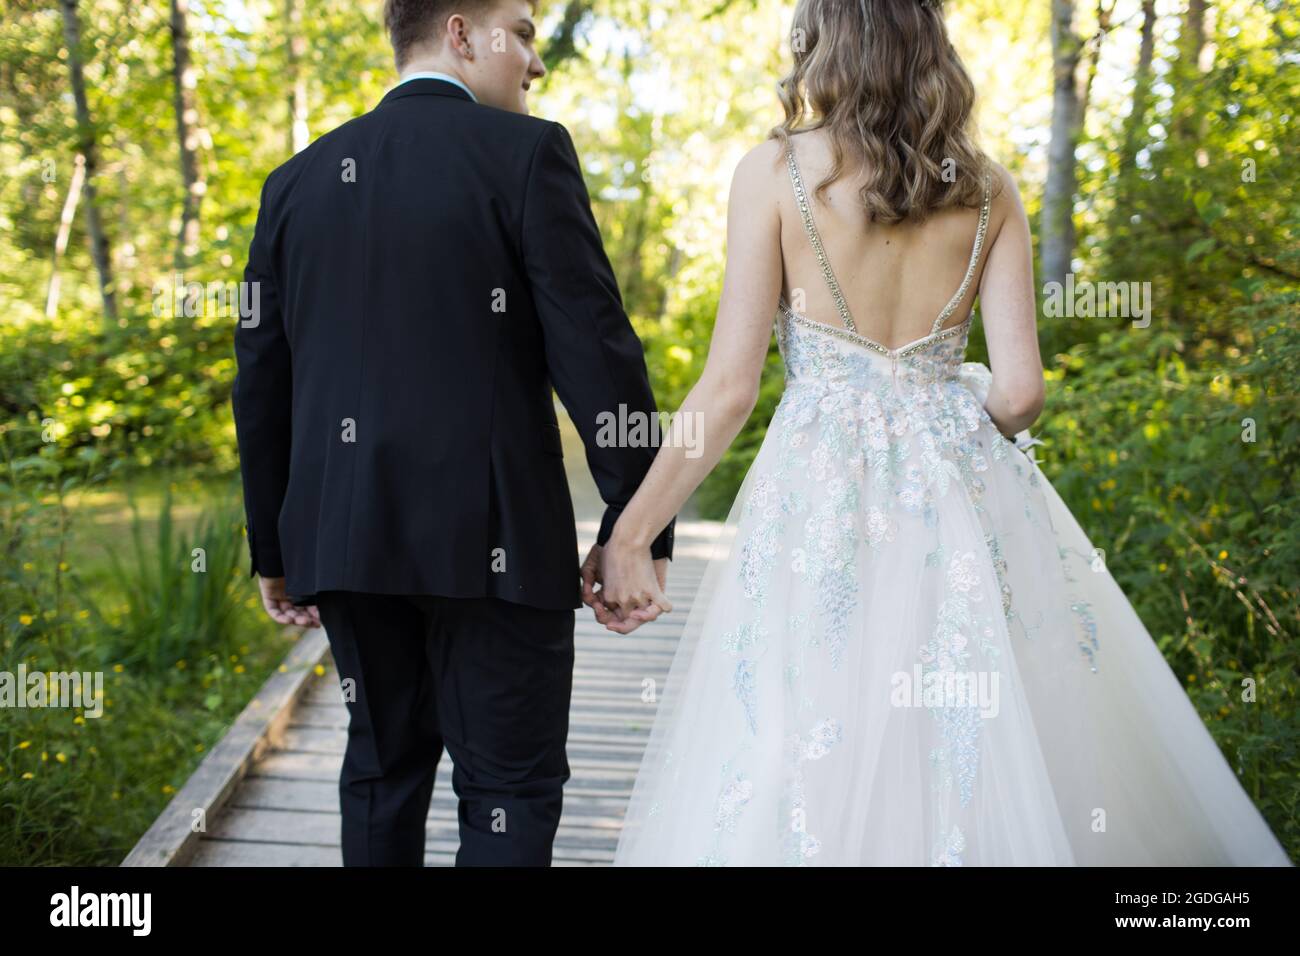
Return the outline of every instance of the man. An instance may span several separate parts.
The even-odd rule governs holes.
[[[607,507],[583,573],[589,585],[599,578],[600,547],[654,459],[654,447],[604,447],[596,440],[601,413],[656,413],[640,342],[631,328],[595,224],[571,138],[560,124],[529,117],[526,98],[531,83],[546,73],[533,48],[535,29],[526,0],[386,0],[384,17],[402,79],[372,111],[332,131],[271,173],[265,184],[244,280],[258,284],[258,311],[235,332],[238,372],[233,395],[252,560],[269,614],[284,623],[324,623],[348,701],[350,725],[340,784],[344,865],[422,865],[426,814],[443,745],[453,759],[461,842],[457,865],[548,865],[569,769],[565,753],[573,659],[574,608],[581,606],[574,519],[551,394],[552,383],[582,436],[589,465]],[[669,606],[659,592],[655,607],[622,615],[591,601],[599,619],[623,633]],[[671,522],[648,550],[661,582],[673,541]]]

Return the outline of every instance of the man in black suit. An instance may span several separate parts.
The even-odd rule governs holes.
[[[280,622],[325,625],[351,716],[340,787],[344,865],[421,865],[430,795],[444,744],[452,756],[461,840],[457,865],[548,865],[569,769],[565,752],[574,649],[574,609],[582,605],[573,509],[565,476],[552,384],[576,425],[607,510],[581,577],[598,580],[601,546],[654,459],[655,444],[604,441],[601,420],[656,416],[641,344],[631,328],[595,223],[571,138],[563,126],[527,115],[527,88],[546,71],[535,53],[529,0],[386,0],[385,21],[403,79],[372,111],[330,132],[271,173],[264,186],[244,281],[254,307],[235,332],[238,372],[233,394],[251,557],[268,612]],[[671,522],[649,548],[661,588],[672,546]],[[611,612],[594,601],[598,619],[627,630],[659,611]]]

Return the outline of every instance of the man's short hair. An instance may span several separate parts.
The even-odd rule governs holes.
[[[398,69],[402,68],[409,59],[414,48],[420,44],[431,40],[438,34],[447,18],[454,13],[473,14],[489,10],[497,4],[500,0],[385,0],[383,11],[383,22],[393,48]],[[529,0],[530,4],[536,9],[536,0]]]

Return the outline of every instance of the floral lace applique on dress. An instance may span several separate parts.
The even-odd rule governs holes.
[[[941,742],[930,751],[935,820],[935,846],[940,848],[941,865],[960,865],[960,847],[965,843],[957,827],[949,820],[947,795],[956,786],[961,808],[967,808],[973,799],[975,778],[978,770],[981,721],[981,682],[996,682],[999,651],[989,638],[992,630],[975,608],[983,599],[975,552],[955,553],[947,565],[945,597],[938,610],[935,634],[921,652],[924,703],[936,723]],[[981,670],[971,670],[971,645],[979,634],[976,645],[985,661]]]

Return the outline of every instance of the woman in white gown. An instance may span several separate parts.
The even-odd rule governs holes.
[[[1023,445],[1043,402],[1028,224],[1013,180],[980,152],[966,132],[973,94],[936,6],[916,0],[799,1],[794,26],[804,41],[781,88],[788,120],[737,167],[730,200],[726,278],[706,370],[678,414],[701,416],[703,453],[666,445],[603,550],[603,590],[587,594],[599,617],[624,632],[665,605],[645,547],[724,453],[752,409],[773,323],[786,372],[786,388],[702,581],[664,688],[618,844],[615,865],[1291,865],[1097,552]],[[992,370],[962,361],[978,292]],[[813,188],[812,171],[829,176],[824,198]]]

